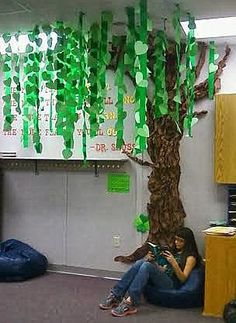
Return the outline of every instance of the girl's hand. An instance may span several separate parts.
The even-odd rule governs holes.
[[[153,262],[155,259],[155,258],[152,252],[150,251],[149,251],[146,256],[145,259],[145,260],[149,262]]]
[[[167,260],[171,265],[173,268],[177,263],[177,262],[172,253],[168,251],[164,251],[163,254]]]

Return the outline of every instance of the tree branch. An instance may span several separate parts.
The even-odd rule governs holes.
[[[208,111],[206,110],[202,110],[200,111],[195,111],[193,114],[194,117],[196,117],[200,118],[208,113]]]
[[[136,163],[137,163],[142,166],[145,166],[154,167],[154,164],[151,163],[147,161],[144,161],[134,156],[130,153],[127,151],[122,151],[122,153],[124,153],[128,158]]]

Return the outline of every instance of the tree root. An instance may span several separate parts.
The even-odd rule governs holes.
[[[142,245],[142,246],[136,249],[131,255],[125,256],[116,256],[113,261],[120,262],[128,264],[132,263],[138,260],[143,258],[147,253],[149,249],[149,248],[146,242]]]

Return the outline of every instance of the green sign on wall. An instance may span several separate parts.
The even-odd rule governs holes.
[[[128,174],[124,173],[109,173],[108,176],[108,183],[107,181],[108,187],[108,192],[113,192],[126,193],[130,191],[130,177]]]

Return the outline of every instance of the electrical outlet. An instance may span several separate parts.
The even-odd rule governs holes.
[[[120,247],[120,235],[114,235],[113,238],[113,246],[116,247]]]

